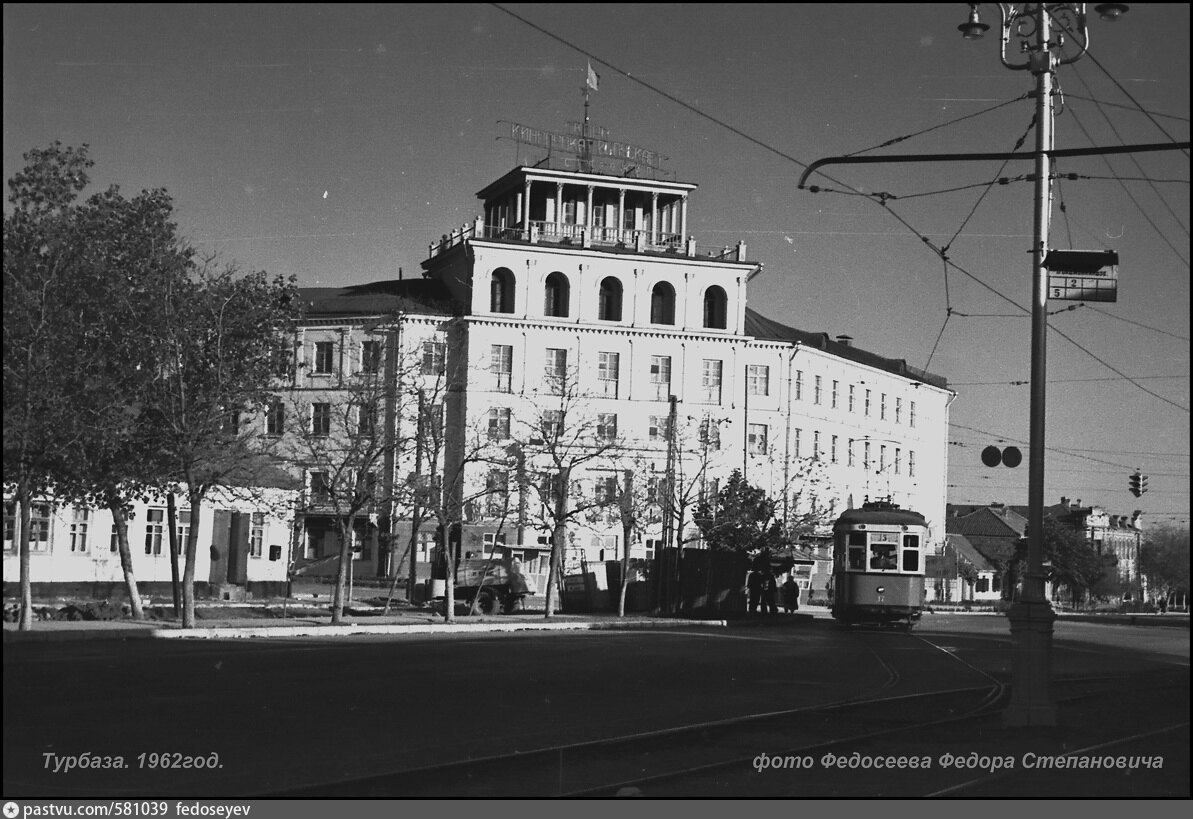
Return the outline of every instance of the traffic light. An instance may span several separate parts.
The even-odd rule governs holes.
[[[1140,497],[1144,490],[1144,484],[1146,479],[1138,472],[1134,472],[1129,477],[1129,488],[1132,494],[1136,497]]]
[[[1139,490],[1140,496],[1147,491],[1148,476],[1144,475],[1140,475],[1140,486]]]

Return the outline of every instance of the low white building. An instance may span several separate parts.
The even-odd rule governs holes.
[[[263,486],[255,489],[213,488],[200,509],[195,570],[196,594],[201,597],[235,600],[286,593],[297,490]],[[30,541],[30,575],[34,597],[120,598],[125,584],[111,511],[44,500],[31,504]],[[127,526],[134,573],[141,595],[170,599],[172,588],[167,508],[164,496],[132,503]],[[19,538],[20,512],[16,503],[6,499],[4,510],[3,581],[7,600],[19,595]],[[186,537],[194,522],[184,494],[175,497],[179,548],[185,550]],[[179,555],[180,574],[184,559],[184,550]]]

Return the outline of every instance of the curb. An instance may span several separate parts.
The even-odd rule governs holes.
[[[4,629],[3,643],[50,642],[89,640],[161,639],[248,639],[258,637],[336,637],[358,635],[388,635],[446,633],[505,633],[531,631],[640,630],[696,626],[725,627],[729,624],[723,620],[668,620],[546,622],[488,623],[432,623],[369,625],[349,624],[335,626],[328,624],[313,624],[298,626],[235,627],[231,626],[187,629],[144,626],[87,629],[79,628],[34,630],[26,632]]]

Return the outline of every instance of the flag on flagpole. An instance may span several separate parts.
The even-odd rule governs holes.
[[[599,75],[593,70],[590,60],[587,65],[587,86],[594,91],[599,90]]]

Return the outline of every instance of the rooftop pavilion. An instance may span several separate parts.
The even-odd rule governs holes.
[[[732,247],[700,248],[688,234],[688,195],[697,188],[696,184],[552,168],[548,160],[536,166],[518,166],[476,194],[484,203],[484,215],[428,246],[429,259],[468,239],[485,239],[535,244],[569,245],[621,253],[682,255],[731,261],[746,261],[744,242]]]

